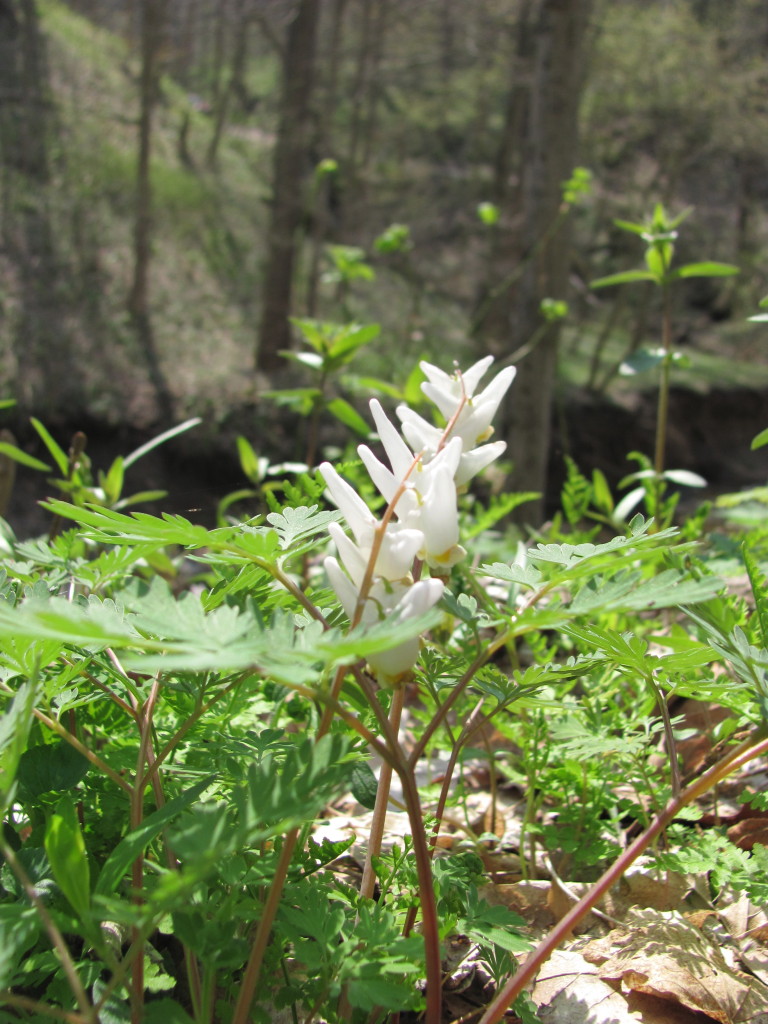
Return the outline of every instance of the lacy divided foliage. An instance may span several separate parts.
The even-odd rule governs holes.
[[[373,412],[392,470],[366,450],[360,456],[384,497],[374,497],[358,463],[345,466],[346,481],[329,466],[292,487],[293,503],[246,521],[208,530],[187,520],[51,499],[45,507],[70,526],[53,538],[8,545],[0,588],[0,790],[4,821],[0,899],[0,1018],[170,1022],[270,1021],[279,1009],[293,1006],[296,1020],[365,1020],[424,1007],[430,1024],[439,1022],[440,950],[450,936],[468,936],[498,988],[516,969],[515,954],[529,947],[524,921],[479,894],[488,877],[480,854],[499,845],[498,837],[470,833],[445,856],[432,856],[447,802],[466,799],[465,771],[485,759],[494,778],[520,790],[525,804],[519,852],[522,875],[534,878],[541,858],[555,857],[562,876],[591,880],[620,853],[629,826],[647,827],[681,791],[669,695],[713,700],[731,712],[714,738],[724,746],[742,729],[761,730],[766,708],[768,612],[764,574],[768,529],[752,531],[752,548],[743,555],[732,532],[703,547],[700,537],[642,519],[606,524],[605,483],[592,484],[572,465],[562,520],[528,546],[495,529],[513,502],[501,497],[483,505],[462,490],[461,472],[490,462],[478,447],[505,387],[494,388],[491,416],[478,415],[459,444],[424,419],[401,413],[414,454],[380,410]],[[377,785],[369,764],[372,749],[400,778],[412,832],[404,843],[371,855],[377,898],[370,899],[333,866],[353,843],[313,840],[313,825],[335,798],[350,789],[365,807],[374,807]],[[683,859],[713,859],[713,883],[762,892],[765,865],[711,832],[689,839]],[[436,370],[427,384],[448,423],[465,427],[473,391]],[[448,753],[450,766],[441,779],[417,789],[415,768],[436,750]],[[401,745],[392,713],[408,682],[418,695],[409,708],[412,745]],[[729,595],[721,574],[745,573],[751,600]],[[316,498],[325,484],[341,512],[320,508]],[[421,583],[428,584],[428,600],[403,602]],[[330,530],[341,561],[326,554]],[[341,531],[341,513],[353,530],[352,540]],[[663,738],[669,764],[655,758]],[[517,1013],[534,1020],[523,997]],[[500,1019],[496,1006],[482,1020]]]

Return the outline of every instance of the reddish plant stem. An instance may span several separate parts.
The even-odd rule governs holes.
[[[697,799],[727,776],[753,759],[768,752],[768,738],[755,742],[755,735],[741,744],[682,792],[677,798],[673,798],[654,820],[648,829],[629,846],[583,897],[552,930],[528,957],[525,963],[506,983],[486,1009],[478,1024],[497,1024],[511,1004],[534,979],[541,967],[576,925],[619,880],[631,865],[665,829],[686,805]]]
[[[368,841],[368,845],[361,884],[360,895],[368,900],[373,897],[375,882],[375,872],[373,868],[373,858],[378,856],[381,850],[386,812],[389,800],[393,770],[390,764],[383,762],[380,769],[376,798]],[[404,686],[393,690],[389,716],[389,723],[396,741],[400,725],[404,700]]]
[[[144,793],[147,782],[147,775],[145,768],[151,743],[151,727],[154,708],[159,694],[160,684],[159,679],[154,679],[146,703],[138,709],[140,728],[140,740],[135,777],[130,804],[130,826],[132,831],[139,828],[143,819],[143,809]],[[144,964],[143,947],[144,939],[140,929],[135,925],[132,931],[132,944],[138,948],[131,969],[131,979],[133,994],[131,1002],[131,1016],[132,1024],[142,1024],[144,1009]],[[133,903],[138,904],[144,903],[142,897],[144,856],[141,852],[135,859],[132,866]]]

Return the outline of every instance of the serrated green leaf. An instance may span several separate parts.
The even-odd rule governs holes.
[[[267,520],[275,529],[279,535],[281,548],[286,550],[299,539],[303,540],[325,530],[330,522],[338,521],[341,517],[340,513],[335,511],[318,511],[318,506],[314,505],[309,507],[303,506],[296,508],[285,507],[281,513],[271,513],[266,516]]]
[[[25,749],[33,719],[33,713],[39,693],[39,688],[36,681],[29,681],[22,684],[15,693],[10,703],[5,705],[3,713],[0,717],[0,808],[4,813],[13,795],[19,763]]]
[[[491,578],[534,588],[540,586],[545,578],[539,569],[534,566],[526,565],[499,563],[486,564],[479,566],[478,573]]]
[[[768,648],[768,582],[759,567],[755,558],[744,542],[742,548],[744,560],[752,591],[761,632],[763,647]]]

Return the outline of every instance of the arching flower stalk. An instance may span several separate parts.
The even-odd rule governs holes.
[[[484,443],[492,434],[491,422],[516,373],[513,367],[503,369],[480,394],[475,391],[494,359],[489,355],[463,373],[458,369],[451,375],[424,361],[420,365],[427,379],[421,389],[448,422],[441,430],[403,404],[396,409],[405,437],[400,434],[375,398],[369,404],[389,466],[383,464],[365,444],[357,450],[373,482],[388,504],[380,523],[357,493],[327,461],[320,466],[330,497],[346,519],[351,537],[336,523],[328,527],[340,558],[331,556],[324,562],[329,579],[354,627],[390,618],[401,621],[424,613],[438,602],[443,592],[442,581],[466,553],[459,543],[457,490],[504,452],[505,442]],[[370,663],[381,683],[399,685],[418,659],[418,645],[408,641],[399,648],[377,655]],[[422,562],[427,565],[432,575],[427,581],[419,579]]]
[[[365,444],[357,449],[371,479],[388,504],[379,522],[359,495],[327,461],[319,467],[331,499],[345,517],[351,536],[336,522],[328,527],[339,556],[325,558],[327,576],[354,628],[385,620],[400,622],[423,615],[440,601],[449,572],[467,553],[460,543],[457,490],[504,452],[505,442],[485,443],[493,433],[492,420],[516,373],[513,367],[504,368],[479,395],[476,388],[494,360],[489,355],[463,373],[458,368],[450,375],[426,362],[420,364],[427,379],[421,388],[447,422],[442,430],[403,404],[395,410],[402,426],[402,436],[375,398],[369,405],[389,466],[383,464]],[[368,657],[368,666],[380,684],[394,688],[390,710],[391,735],[397,736],[403,702],[404,685],[419,657],[421,638],[417,636]],[[361,889],[362,896],[372,897],[374,885],[373,859],[380,851],[392,770],[387,763],[381,769]],[[429,570],[430,578],[420,579],[424,564]]]

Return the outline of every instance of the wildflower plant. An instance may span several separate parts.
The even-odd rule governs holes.
[[[427,612],[442,598],[444,587],[442,578],[466,553],[459,543],[457,489],[504,452],[505,442],[482,444],[492,435],[491,421],[515,375],[514,367],[505,368],[477,397],[474,391],[494,360],[487,356],[463,374],[458,368],[452,376],[425,362],[420,364],[428,380],[421,387],[447,421],[442,429],[431,424],[404,404],[396,409],[412,451],[375,398],[369,405],[390,466],[384,465],[365,444],[357,452],[388,506],[379,523],[363,500],[327,461],[319,469],[327,484],[329,497],[342,513],[355,539],[351,539],[336,522],[329,525],[329,532],[337,548],[342,565],[333,555],[324,560],[329,579],[354,627],[387,618],[403,621]],[[400,683],[417,661],[419,647],[417,636],[368,660],[382,683]],[[434,575],[425,581],[419,578],[424,563]]]
[[[599,896],[694,798],[768,748],[761,731],[766,635],[744,608],[722,612],[721,585],[672,527],[656,530],[640,516],[607,540],[579,527],[575,504],[566,529],[516,549],[498,537],[474,541],[493,509],[468,522],[461,491],[504,450],[491,425],[516,373],[507,367],[486,382],[493,361],[486,357],[462,373],[422,363],[424,395],[435,407],[435,421],[402,404],[391,418],[375,399],[369,406],[382,448],[357,449],[371,483],[327,462],[285,491],[287,503],[264,516],[207,529],[179,515],[154,516],[84,500],[49,500],[44,506],[70,526],[47,539],[11,543],[0,577],[0,799],[4,827],[0,837],[0,999],[9,1020],[51,1017],[81,1024],[130,1017],[132,1024],[265,1024],[290,1005],[295,1020],[360,1023],[423,1009],[426,1024],[442,1021],[443,941],[459,933],[475,943],[498,988],[481,1024],[497,1022],[512,1002],[522,1019],[531,1019],[521,993],[543,961]],[[597,873],[619,848],[616,861],[518,970],[514,954],[530,946],[519,917],[479,896],[487,871],[472,844],[436,859],[437,838],[461,760],[490,720],[512,741],[506,769],[527,778],[529,852],[519,843],[524,872],[535,875],[536,851],[569,840],[598,851]],[[666,786],[672,771],[648,775],[643,741],[623,739],[640,700],[649,737],[661,731],[655,706],[672,690],[717,700],[733,710],[749,737],[693,783]],[[340,793],[351,790],[373,812],[360,890],[330,869],[353,840],[313,839],[315,821]],[[637,824],[646,830],[624,850],[621,820],[602,784],[607,772],[624,773],[630,752],[638,787],[656,785],[658,799],[639,792]],[[410,834],[388,852],[381,841],[391,778],[398,775]],[[420,789],[416,767],[436,745],[447,757],[438,788]],[[581,773],[581,800],[553,792],[577,761],[598,755],[600,767]],[[407,682],[418,686],[415,739],[401,743],[399,729]],[[768,622],[762,569],[752,568],[759,623]],[[655,615],[668,608],[687,609],[669,632]],[[539,811],[559,798],[561,819],[541,820]],[[711,667],[728,662],[738,687]],[[368,764],[372,751],[382,763],[377,780]],[[611,812],[616,842],[607,834],[603,811]],[[318,508],[323,488],[335,509]]]

